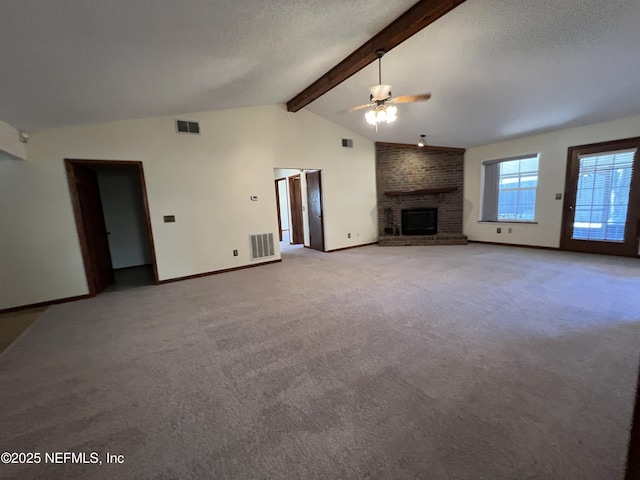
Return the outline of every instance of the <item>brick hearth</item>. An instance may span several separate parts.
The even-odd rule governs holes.
[[[390,236],[388,235],[379,237],[379,245],[384,246],[415,246],[438,245],[467,245],[467,236],[460,234],[439,234],[437,235],[429,236],[419,235],[405,236],[401,235],[397,236]]]

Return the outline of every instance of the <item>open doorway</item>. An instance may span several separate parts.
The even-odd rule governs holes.
[[[288,194],[287,177],[283,178],[279,178],[275,180],[276,199],[277,207],[278,220],[279,242],[287,244],[291,244],[290,234],[291,230],[290,221],[290,216]]]
[[[65,163],[76,222],[90,295],[94,296],[107,289],[118,290],[158,283],[157,269],[142,162],[130,161],[106,161],[66,159]]]
[[[277,205],[279,235],[280,241],[280,251],[285,252],[304,247],[304,235],[303,214],[302,189],[299,170],[287,169],[275,169],[276,207]]]
[[[307,247],[320,251],[325,251],[324,230],[324,221],[322,199],[321,171],[316,169],[285,169],[275,168],[274,172],[279,231],[281,236],[281,252],[285,252],[295,248]]]

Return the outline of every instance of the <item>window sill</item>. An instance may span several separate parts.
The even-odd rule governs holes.
[[[478,221],[478,223],[483,224],[515,224],[536,225],[539,223],[536,221],[528,221],[508,220],[505,220],[501,221]]]

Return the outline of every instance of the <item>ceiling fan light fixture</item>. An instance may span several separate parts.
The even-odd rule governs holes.
[[[375,110],[371,110],[365,113],[365,118],[367,122],[371,125],[377,125],[377,116]]]
[[[370,125],[375,126],[381,123],[390,123],[394,122],[397,118],[397,107],[392,105],[388,106],[384,105],[381,105],[365,113],[365,119]]]
[[[422,134],[420,135],[420,139],[417,145],[419,147],[424,147],[425,145],[425,139],[426,135]]]
[[[393,123],[397,118],[397,108],[394,104],[401,104],[427,101],[431,96],[431,94],[427,94],[407,95],[394,98],[391,93],[391,85],[382,83],[381,66],[381,59],[385,52],[384,50],[377,50],[376,55],[378,59],[378,84],[374,85],[369,88],[370,96],[368,104],[356,106],[340,113],[345,113],[370,108],[365,114],[365,119],[367,123],[375,127],[377,132],[377,125],[381,123]]]
[[[386,106],[385,110],[386,114],[386,123],[390,123],[396,120],[397,118],[397,109],[398,108],[393,105],[389,106]]]

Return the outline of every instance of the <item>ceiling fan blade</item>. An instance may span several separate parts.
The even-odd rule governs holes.
[[[408,103],[426,101],[431,98],[431,94],[418,94],[416,95],[411,95],[394,97],[393,100],[394,103]]]
[[[370,103],[368,104],[361,105],[344,110],[343,110],[337,113],[347,113],[360,110],[367,108],[369,108],[375,106],[375,104]]]

